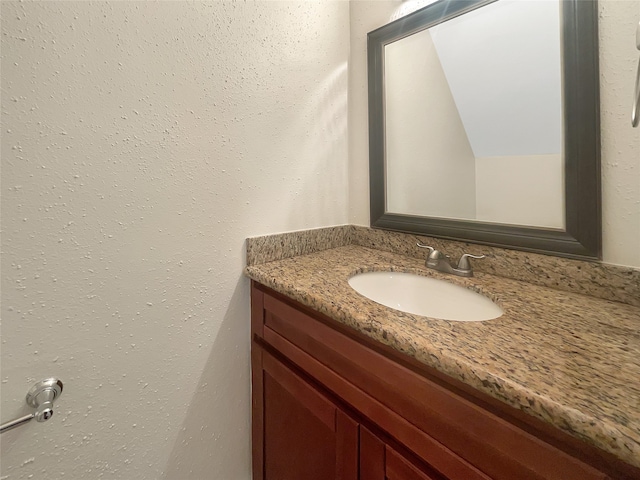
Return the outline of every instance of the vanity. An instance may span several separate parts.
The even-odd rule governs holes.
[[[247,274],[251,279],[253,470],[255,480],[412,480],[545,480],[640,479],[640,270],[601,263],[600,146],[597,5],[596,1],[504,2],[493,0],[438,1],[367,34],[371,229],[351,225],[247,239]],[[417,307],[390,308],[405,287],[376,283],[373,294],[349,281],[366,271],[411,274],[412,290],[422,280],[426,297],[433,292],[427,280],[477,294],[502,310],[480,319],[479,306],[447,316],[467,300],[435,298]],[[430,310],[436,302],[445,309],[443,314]]]
[[[640,295],[624,303],[482,272],[496,268],[499,249],[474,247],[488,251],[487,265],[478,260],[474,278],[456,277],[425,268],[424,253],[415,248],[415,236],[348,226],[248,240],[248,276],[252,279],[251,302],[253,409],[253,467],[255,479],[592,479],[640,479],[640,335]],[[440,279],[484,294],[504,310],[502,317],[482,322],[457,322],[434,319],[395,310],[367,299],[349,286],[348,279],[364,271],[402,271]],[[639,271],[631,269],[614,271],[610,283],[626,282],[625,295],[637,295]],[[604,274],[599,267],[572,260],[555,259],[567,269],[581,270],[592,279]],[[530,272],[543,267],[545,256],[521,253]],[[582,288],[590,288],[593,294],[606,297],[606,282],[579,283]],[[561,278],[562,289],[572,290]]]

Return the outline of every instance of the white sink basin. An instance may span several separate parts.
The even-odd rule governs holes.
[[[503,313],[502,309],[485,296],[468,289],[443,280],[408,273],[390,272],[369,272],[356,275],[349,279],[350,286],[364,296],[378,303],[397,310],[438,319],[458,321],[481,321],[494,319],[500,317]]]

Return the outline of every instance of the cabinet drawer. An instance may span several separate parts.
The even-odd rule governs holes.
[[[267,343],[289,358],[293,362],[326,388],[338,396],[376,427],[386,432],[400,444],[411,450],[428,465],[452,480],[491,480],[488,476],[484,474],[439,442],[352,384],[266,326],[264,332]]]
[[[609,478],[600,471],[577,459],[439,384],[401,365],[287,303],[265,293],[263,300],[263,338],[285,355],[300,356],[288,344],[295,347],[339,376],[396,415],[399,424],[404,421],[477,469],[493,479],[518,480],[600,480]],[[409,435],[399,438],[401,430],[391,420],[385,430],[430,464],[428,457],[431,453],[424,446],[424,438],[417,439]],[[348,394],[336,387],[328,387],[343,399]],[[363,407],[355,400],[347,401],[359,412]],[[305,368],[296,357],[291,360]],[[372,420],[379,421],[370,413]]]

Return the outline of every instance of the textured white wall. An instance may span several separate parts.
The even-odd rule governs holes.
[[[369,209],[369,168],[368,143],[367,33],[391,21],[394,12],[413,2],[403,2],[399,0],[350,0],[350,52],[348,72],[349,96],[348,104],[349,150],[349,223],[368,226],[370,222]]]
[[[604,262],[640,267],[640,129],[630,128],[630,114],[638,52],[635,47],[635,28],[639,19],[640,0],[599,0],[600,54],[600,70],[602,149],[603,256]],[[363,180],[368,178],[367,94],[366,33],[429,3],[424,0],[352,0],[351,5],[351,51],[349,69],[349,162],[350,166],[349,205],[349,218],[351,223],[366,226],[369,222],[369,187]]]
[[[167,479],[248,479],[250,474],[249,355],[249,282],[242,276],[244,237],[265,233],[347,223],[347,78],[349,8],[346,2],[17,2],[2,1],[2,422],[26,412],[23,397],[33,381],[55,374],[66,384],[52,420],[44,424],[33,423],[3,435],[1,476],[6,480],[34,478]]]
[[[600,0],[600,85],[601,107],[602,163],[603,254],[605,262],[640,267],[640,128],[631,128],[631,110],[636,68],[640,52],[635,48],[635,29],[640,19],[640,0]]]

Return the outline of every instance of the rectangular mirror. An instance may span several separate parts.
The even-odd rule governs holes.
[[[574,257],[595,259],[600,257],[599,130],[596,3],[576,0],[506,0],[488,1],[442,0],[369,33],[369,113],[371,188],[371,224],[375,227]]]

